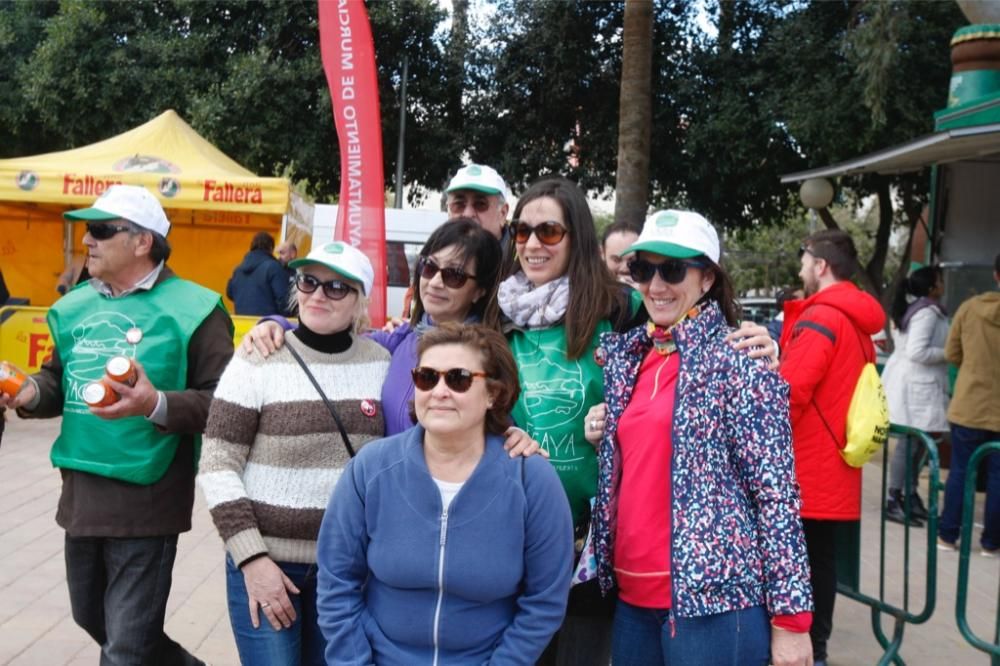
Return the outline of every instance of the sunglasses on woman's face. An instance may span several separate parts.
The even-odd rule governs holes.
[[[338,301],[343,299],[352,292],[357,292],[356,288],[339,280],[331,280],[326,282],[322,282],[313,276],[305,273],[300,273],[296,275],[295,281],[296,287],[300,292],[308,294],[315,292],[317,288],[322,287],[323,293],[326,297],[332,300]]]
[[[87,233],[89,233],[94,240],[107,240],[119,233],[129,231],[130,227],[128,225],[120,224],[98,223],[87,223]]]
[[[654,274],[658,273],[663,281],[669,284],[679,284],[685,279],[688,268],[694,267],[703,269],[706,265],[700,262],[675,259],[668,259],[660,264],[655,264],[644,259],[634,259],[628,263],[629,275],[636,283],[644,284],[650,282],[653,278]]]
[[[522,244],[527,243],[530,237],[533,233],[542,244],[551,246],[559,243],[568,234],[568,229],[564,226],[556,222],[550,221],[545,222],[532,226],[524,221],[513,221],[512,226],[516,243]]]
[[[470,278],[476,277],[467,273],[461,268],[448,267],[442,268],[431,258],[427,257],[421,257],[418,262],[417,273],[423,278],[427,280],[432,280],[437,273],[441,273],[442,281],[446,287],[454,289],[459,289],[463,287]]]
[[[454,368],[447,370],[437,370],[423,365],[412,369],[411,373],[415,387],[422,391],[432,391],[438,384],[442,376],[447,387],[453,391],[460,393],[468,391],[476,377],[486,378],[488,374],[484,372],[475,372],[462,368]]]

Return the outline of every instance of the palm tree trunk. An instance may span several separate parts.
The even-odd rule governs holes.
[[[651,123],[651,64],[653,40],[653,6],[651,0],[626,0],[624,14],[623,56],[620,89],[618,163],[616,186],[615,220],[641,225],[645,217],[648,204]]]

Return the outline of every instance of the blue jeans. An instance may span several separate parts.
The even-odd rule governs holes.
[[[177,536],[136,538],[73,537],[66,534],[64,547],[69,595],[73,619],[101,646],[100,666],[120,666],[124,665],[201,666],[205,665],[167,636],[163,630],[166,605],[172,581],[172,569],[176,553]]]
[[[640,608],[619,600],[615,616],[612,644],[613,665],[621,666],[767,666],[770,656],[770,626],[768,614],[761,606],[702,617],[684,618],[674,616],[671,610]]]
[[[959,539],[963,507],[963,495],[968,463],[973,452],[982,444],[992,441],[1000,441],[1000,432],[966,427],[951,423],[951,443],[952,447],[951,466],[945,488],[944,504],[939,525],[939,536],[946,541],[953,543]],[[986,501],[984,515],[984,528],[981,539],[982,547],[989,550],[1000,548],[1000,454],[992,454],[986,457],[987,473]]]
[[[246,586],[242,572],[227,554],[226,561],[228,610],[242,666],[325,666],[324,652],[326,644],[319,627],[316,606],[316,564],[280,562],[276,563],[300,591],[298,595],[288,594],[297,618],[289,628],[275,631],[263,614],[259,612],[260,626],[255,629],[251,623]]]

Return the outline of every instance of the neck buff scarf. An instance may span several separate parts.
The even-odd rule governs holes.
[[[676,344],[673,338],[673,329],[689,318],[693,319],[701,312],[701,306],[697,305],[692,308],[677,322],[669,327],[665,327],[657,325],[651,320],[647,321],[646,328],[647,334],[652,341],[657,353],[663,356],[667,356],[676,350]]]
[[[565,316],[569,298],[569,283],[568,276],[563,276],[535,288],[522,272],[518,272],[509,277],[500,284],[497,297],[499,305],[504,314],[519,328],[539,328],[552,326],[560,322]]]

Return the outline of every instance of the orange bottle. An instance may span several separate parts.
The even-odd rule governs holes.
[[[137,380],[137,373],[136,368],[131,359],[125,356],[115,356],[108,361],[105,368],[107,376],[116,381],[130,386],[134,386]]]
[[[0,364],[0,392],[14,397],[21,389],[26,379],[26,375],[15,366],[3,360]]]
[[[85,403],[92,407],[103,407],[116,403],[120,398],[104,380],[92,382],[85,385],[82,392],[82,397]]]

